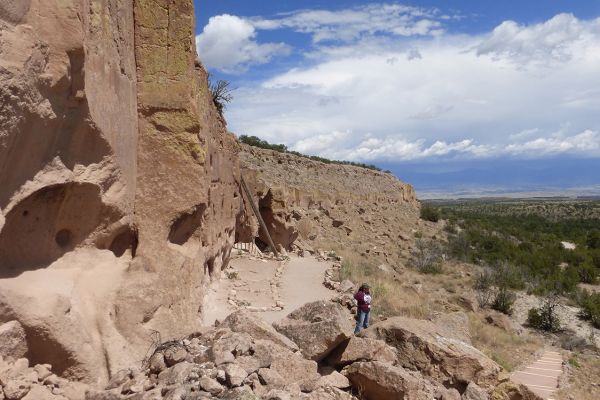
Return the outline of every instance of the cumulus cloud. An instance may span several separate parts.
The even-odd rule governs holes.
[[[539,138],[522,143],[509,144],[503,151],[513,154],[523,154],[550,155],[566,153],[593,153],[600,149],[600,135],[596,132],[589,130],[583,132],[572,136],[564,137],[557,136],[553,137],[545,137]]]
[[[437,9],[415,7],[391,3],[383,3],[379,4],[372,4],[334,11],[318,9],[301,10],[270,19],[254,18],[251,21],[256,28],[269,30],[286,28],[311,35],[313,42],[318,43],[328,41],[353,41],[365,35],[373,35],[379,33],[405,37],[414,36],[434,36],[442,34],[444,30],[442,22],[454,17],[441,14]]]
[[[264,64],[270,61],[274,56],[288,54],[290,50],[286,44],[280,43],[260,43],[256,41],[257,32],[253,25],[238,16],[224,14],[210,18],[209,22],[204,28],[202,33],[196,37],[196,43],[199,55],[207,67],[231,73],[242,73],[251,65]]]
[[[496,27],[490,35],[476,47],[478,54],[490,54],[498,56],[506,56],[522,63],[558,61],[564,61],[579,56],[590,44],[597,43],[600,36],[600,19],[589,21],[581,21],[571,14],[562,13],[543,23],[527,26],[519,24],[513,21],[506,21]]]
[[[539,24],[523,25],[507,21],[488,34],[474,35],[446,33],[435,37],[431,30],[425,35],[398,40],[392,33],[391,22],[382,23],[381,28],[369,27],[370,21],[361,25],[365,13],[377,12],[366,7],[359,7],[342,13],[305,10],[268,20],[252,20],[253,29],[294,29],[311,34],[315,43],[304,64],[236,91],[236,98],[226,113],[233,132],[256,135],[272,142],[284,143],[299,151],[338,159],[388,161],[435,158],[542,157],[559,154],[600,156],[598,135],[600,123],[595,113],[600,105],[600,47],[600,20],[580,20],[569,14],[562,14]],[[421,19],[443,21],[438,11],[424,10],[420,14],[414,8],[398,6],[386,14],[396,15],[395,24],[402,14],[412,24]],[[334,32],[339,42],[326,42],[322,30]],[[387,21],[384,12],[377,17]],[[376,35],[384,31],[390,35]]]

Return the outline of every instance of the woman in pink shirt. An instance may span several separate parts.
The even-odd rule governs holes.
[[[358,291],[354,296],[354,298],[357,302],[358,305],[357,310],[356,323],[356,327],[354,333],[356,336],[364,327],[364,329],[368,328],[370,314],[371,304],[372,299],[370,291],[370,286],[365,283],[361,285]]]

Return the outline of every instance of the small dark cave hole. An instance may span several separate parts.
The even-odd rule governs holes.
[[[260,249],[258,250],[264,251],[269,247],[268,244],[267,244],[258,237],[256,237],[254,241],[256,246]]]
[[[71,245],[73,237],[73,235],[71,231],[67,229],[62,229],[56,233],[55,238],[56,243],[63,249],[67,248]]]
[[[136,229],[132,227],[127,227],[127,229],[116,236],[110,244],[109,249],[116,257],[120,257],[124,255],[127,250],[131,250],[132,259],[135,256],[138,244],[138,233]]]

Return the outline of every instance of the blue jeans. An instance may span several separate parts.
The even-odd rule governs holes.
[[[365,312],[359,309],[357,311],[356,325],[355,329],[354,334],[358,334],[361,330],[363,327],[364,329],[368,328],[369,321],[370,311]]]

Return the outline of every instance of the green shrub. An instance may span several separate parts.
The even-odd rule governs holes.
[[[587,238],[586,243],[588,248],[591,249],[600,249],[600,230],[595,229],[589,232]]]
[[[492,271],[489,269],[485,269],[477,275],[475,279],[474,286],[478,303],[481,308],[484,308],[489,306],[492,300],[494,293],[494,277]]]
[[[421,208],[420,214],[420,218],[427,221],[434,222],[438,222],[440,218],[440,212],[437,208],[424,204]]]
[[[591,294],[586,291],[582,291],[579,297],[578,302],[581,308],[580,315],[583,319],[589,320],[596,328],[600,328],[600,293],[591,293]]]
[[[580,282],[589,284],[593,284],[597,283],[598,271],[595,266],[590,263],[585,262],[576,267]]]
[[[558,297],[555,295],[550,295],[539,308],[531,308],[528,313],[528,317],[527,321],[530,326],[536,329],[548,332],[556,332],[560,330],[560,322],[555,310],[558,306]]]
[[[468,239],[465,233],[462,232],[455,235],[450,236],[448,240],[448,252],[450,256],[460,261],[466,262],[470,260],[472,252],[470,244]]]
[[[500,287],[491,305],[491,308],[498,311],[508,315],[512,315],[512,307],[516,298],[515,293],[506,287]]]

